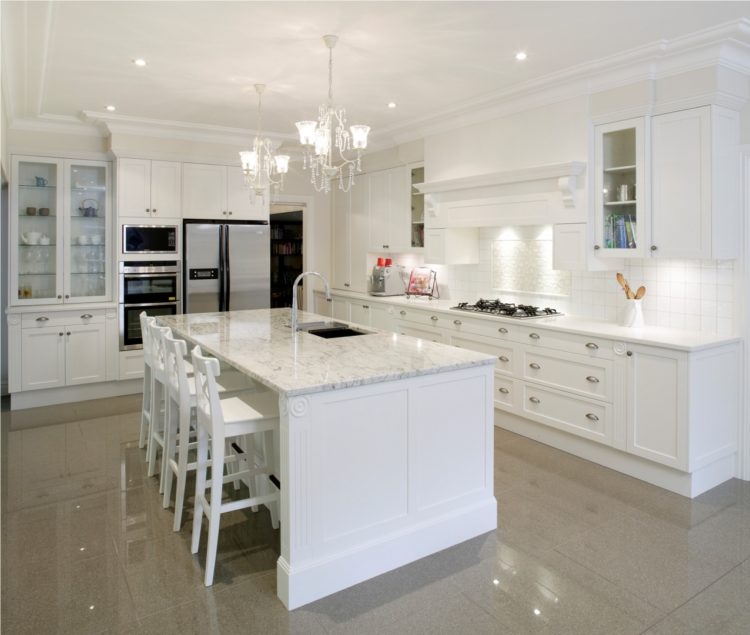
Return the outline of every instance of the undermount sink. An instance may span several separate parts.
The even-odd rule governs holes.
[[[298,331],[304,331],[316,336],[328,339],[355,336],[369,334],[365,331],[355,329],[344,323],[333,321],[318,321],[299,324]]]

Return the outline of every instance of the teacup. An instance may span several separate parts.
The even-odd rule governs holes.
[[[50,243],[50,237],[44,234],[39,238],[39,244],[42,245],[49,245]]]
[[[90,237],[87,235],[80,235],[77,240],[79,245],[86,245],[90,244]]]
[[[100,245],[102,242],[102,237],[99,235],[93,235],[90,237],[90,241],[92,245]]]
[[[28,245],[37,245],[42,235],[40,232],[31,231],[31,232],[22,233],[21,237],[23,242]]]

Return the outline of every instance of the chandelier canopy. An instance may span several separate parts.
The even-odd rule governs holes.
[[[301,121],[296,123],[304,153],[303,167],[311,169],[311,181],[317,192],[329,192],[331,179],[339,177],[339,190],[349,191],[354,182],[354,174],[361,171],[361,153],[366,148],[370,126],[359,124],[352,125],[347,129],[346,110],[342,107],[334,106],[332,85],[333,67],[333,51],[338,39],[336,35],[326,35],[322,37],[329,52],[329,74],[327,103],[319,105],[318,120]]]
[[[258,98],[257,135],[253,142],[253,149],[239,152],[245,181],[254,191],[256,195],[263,196],[272,186],[275,191],[280,191],[283,187],[284,174],[288,173],[289,155],[274,155],[271,141],[267,138],[263,138],[262,133],[261,102],[265,84],[255,84],[255,88]]]

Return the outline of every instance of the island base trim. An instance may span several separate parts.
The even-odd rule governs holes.
[[[54,405],[129,395],[143,392],[143,379],[130,379],[123,381],[114,381],[34,390],[12,393],[10,409],[15,410]]]
[[[497,526],[497,503],[494,496],[468,507],[455,510],[449,514],[389,536],[383,540],[312,563],[306,563],[292,568],[286,559],[279,557],[277,564],[277,594],[289,611],[457,544],[495,530]]]

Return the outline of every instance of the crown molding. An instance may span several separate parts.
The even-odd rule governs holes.
[[[13,130],[53,133],[97,137],[101,138],[106,137],[96,126],[82,122],[78,118],[61,115],[42,114],[34,117],[18,117],[14,118],[8,122],[8,129]]]

